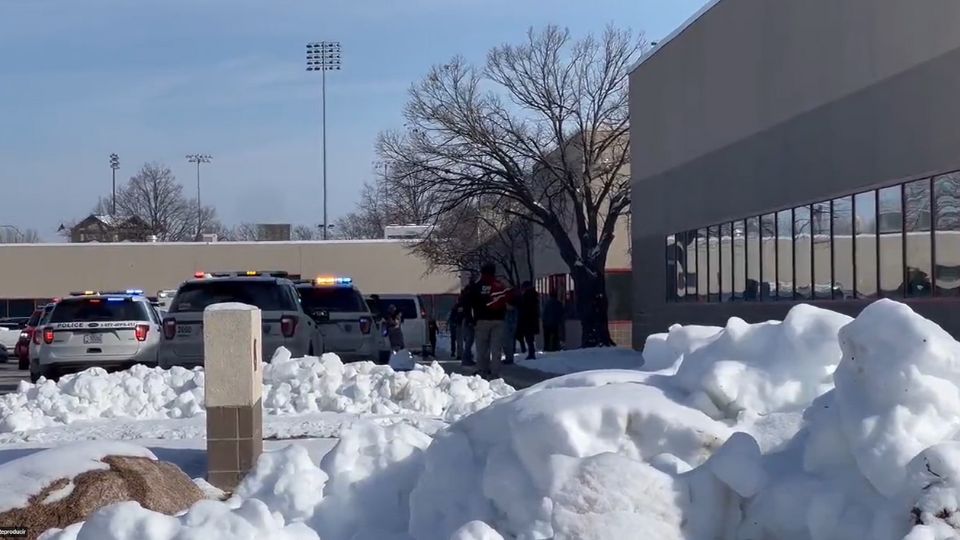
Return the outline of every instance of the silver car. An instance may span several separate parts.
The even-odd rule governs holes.
[[[174,366],[192,367],[204,364],[203,313],[208,306],[220,303],[237,302],[254,306],[261,310],[262,328],[262,359],[268,362],[279,347],[286,347],[294,357],[317,354],[323,350],[322,340],[316,324],[303,310],[292,281],[286,279],[284,273],[276,272],[209,273],[185,282],[180,286],[163,321],[163,335],[159,357],[160,366],[166,368]]]
[[[36,382],[41,376],[54,380],[64,374],[83,370],[92,367],[101,367],[111,371],[130,367],[135,364],[156,365],[161,332],[160,319],[154,308],[141,291],[129,290],[115,293],[76,293],[58,301],[37,331],[39,338],[35,357],[31,358],[30,367],[31,379]]]
[[[383,363],[389,359],[389,349],[374,317],[360,292],[348,277],[321,277],[310,281],[298,281],[296,287],[304,309],[318,325],[323,338],[324,352],[336,353],[344,362],[361,361],[379,361]]]

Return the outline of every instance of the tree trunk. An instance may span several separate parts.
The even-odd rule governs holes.
[[[610,335],[608,320],[608,301],[606,293],[606,284],[605,273],[602,269],[598,270],[589,269],[584,266],[577,266],[572,275],[574,281],[577,312],[580,318],[582,332],[581,347],[585,348],[615,346]]]

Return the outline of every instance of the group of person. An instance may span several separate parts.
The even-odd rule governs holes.
[[[536,339],[542,324],[544,335],[544,351],[560,350],[561,330],[563,322],[563,307],[555,291],[551,292],[542,309],[539,294],[529,281],[523,282],[519,288],[508,287],[496,276],[496,264],[488,263],[481,266],[479,279],[473,280],[462,290],[447,320],[451,338],[451,354],[466,367],[475,367],[480,376],[499,377],[501,365],[513,363],[518,344],[528,360],[536,358]]]

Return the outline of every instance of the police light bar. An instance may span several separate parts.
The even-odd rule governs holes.
[[[89,296],[95,295],[99,294],[95,291],[91,291],[87,290],[89,291],[76,291],[70,292],[70,296]]]
[[[321,276],[315,279],[315,284],[319,286],[337,286],[335,285],[343,286],[352,285],[352,278],[346,277]]]
[[[111,291],[98,293],[101,295],[121,295],[140,296],[144,295],[143,289],[128,289],[120,291]]]

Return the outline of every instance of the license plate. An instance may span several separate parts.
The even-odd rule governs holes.
[[[85,334],[83,337],[83,344],[102,344],[102,335],[98,333],[94,334]]]
[[[192,334],[192,327],[188,325],[179,325],[177,328],[177,334],[180,335],[188,335]]]

